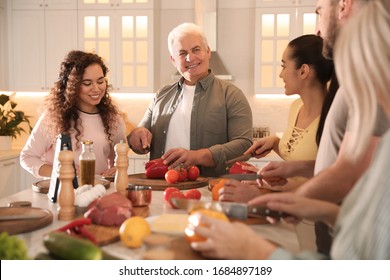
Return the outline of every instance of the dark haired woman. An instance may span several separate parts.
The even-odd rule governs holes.
[[[268,153],[267,150],[272,149],[276,152],[285,160],[315,160],[318,148],[316,141],[316,135],[324,100],[328,93],[327,86],[333,72],[333,62],[323,57],[322,52],[323,41],[321,37],[314,35],[303,35],[291,41],[285,50],[282,57],[282,69],[279,76],[285,84],[285,94],[288,96],[297,94],[301,97],[291,103],[288,121],[288,125],[282,137],[272,136],[262,138],[255,142],[246,152],[254,152],[262,157]]]
[[[114,145],[126,139],[125,123],[117,107],[113,104],[109,94],[109,88],[106,77],[108,70],[101,57],[95,54],[78,51],[70,51],[62,62],[58,80],[51,89],[45,100],[45,106],[46,110],[41,116],[36,124],[21,153],[20,159],[22,167],[37,177],[50,177],[54,158],[56,136],[62,133],[70,134],[74,153],[74,160],[77,171],[79,167],[79,156],[81,152],[81,140],[90,140],[94,141],[94,151],[96,158],[95,172],[106,176],[115,174],[114,160],[115,156]]]
[[[258,140],[244,153],[256,153],[258,158],[265,156],[273,149],[283,159],[287,161],[314,161],[317,155],[318,145],[316,138],[318,131],[322,129],[320,122],[325,100],[329,98],[328,85],[334,71],[333,62],[322,55],[323,39],[315,35],[303,35],[289,42],[282,56],[282,69],[279,76],[285,84],[285,94],[288,96],[296,94],[300,97],[291,103],[288,119],[288,125],[281,138],[275,135],[269,136]],[[228,182],[220,192],[220,199],[245,202],[262,193],[259,189],[255,181],[245,181],[252,186],[237,188],[234,182]],[[304,221],[296,226],[296,229],[301,248],[310,249],[315,247],[314,225],[310,222]],[[279,191],[285,191],[293,189],[304,183],[308,179],[303,177],[295,177],[288,180],[282,187],[269,185],[273,182],[263,182],[262,187],[268,189]],[[255,171],[255,167],[242,168]]]

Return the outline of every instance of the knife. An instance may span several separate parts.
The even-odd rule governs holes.
[[[240,180],[238,181],[249,180],[254,180],[261,179],[264,177],[260,174],[254,173],[243,173],[241,174],[227,174],[221,175],[222,178],[233,179]]]
[[[244,154],[232,159],[225,162],[226,165],[229,166],[233,164],[237,161],[247,161],[252,157],[258,156],[267,152],[271,151],[274,148],[270,148],[260,153],[262,154],[257,154],[253,152],[254,153],[248,154]]]
[[[247,161],[253,156],[250,154],[244,154],[246,155],[241,155],[237,157],[232,159],[225,162],[226,165],[229,166],[233,164],[237,161]]]
[[[225,213],[229,218],[233,218],[242,220],[246,220],[250,217],[256,218],[270,216],[268,217],[279,218],[286,216],[284,213],[278,211],[274,211],[264,207],[255,206],[244,203],[228,202],[212,201],[208,202],[204,202],[197,200],[192,199],[188,199],[172,198],[172,202],[177,208],[186,210],[190,212],[197,209],[206,209],[213,210]]]

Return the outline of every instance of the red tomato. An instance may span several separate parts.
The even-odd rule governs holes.
[[[200,173],[200,171],[198,167],[196,166],[190,166],[188,169],[188,174],[187,176],[188,180],[193,181],[194,181],[199,177]]]
[[[169,204],[173,207],[171,208],[177,209],[177,208],[172,202],[172,198],[186,199],[185,198],[185,197],[183,193],[179,191],[174,191],[174,193],[173,191],[169,197],[169,202],[168,200]]]
[[[192,189],[184,193],[184,196],[188,199],[193,199],[200,200],[201,196],[201,192],[199,190],[195,189]]]
[[[168,184],[173,184],[177,182],[179,179],[179,171],[174,169],[170,169],[172,170],[168,170],[165,174],[165,178],[166,182],[170,183]]]
[[[169,187],[165,189],[164,194],[164,200],[168,202],[169,200],[170,195],[174,192],[179,191],[179,189],[175,187]]]
[[[187,180],[187,169],[183,167],[182,166],[179,170],[179,180],[177,181],[182,182],[186,180]]]

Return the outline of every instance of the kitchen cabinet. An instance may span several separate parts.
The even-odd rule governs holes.
[[[67,52],[78,47],[77,36],[77,0],[25,1],[20,0],[18,1],[12,1],[10,35],[10,56],[11,60],[9,64],[10,72],[10,89],[18,91],[48,91],[54,82],[57,80],[60,64]]]
[[[2,151],[0,158],[0,198],[13,194],[26,189],[31,188],[33,183],[42,179],[35,177],[21,167],[19,159],[20,150],[11,150],[9,151]]]
[[[109,83],[113,85],[114,91],[121,92],[153,92],[153,82],[154,78],[153,67],[154,60],[153,45],[153,10],[129,10],[111,11],[91,10],[85,11],[79,10],[79,36],[80,48],[86,51],[97,53],[104,58],[108,65],[110,71],[108,75]]]
[[[281,60],[284,49],[291,40],[301,35],[308,34],[314,34],[317,22],[317,16],[315,12],[315,5],[314,1],[298,0],[257,0],[256,7],[255,58],[255,93],[260,94],[265,93],[270,94],[279,93],[284,93],[284,82],[278,77],[281,70]]]
[[[35,183],[45,179],[46,178],[37,178],[23,168],[19,165],[20,167],[20,191],[30,188],[32,188],[32,185]]]
[[[144,173],[145,171],[145,165],[149,160],[149,154],[145,155],[140,155],[132,154],[127,158],[129,158],[129,162],[128,171],[127,169],[128,174]]]
[[[8,82],[7,71],[8,73],[6,66],[8,65],[7,60],[8,49],[7,46],[7,34],[6,30],[7,25],[6,8],[6,1],[4,0],[0,0],[0,91],[3,90],[7,90],[8,88]]]
[[[12,9],[23,9],[21,10],[30,9],[43,9],[41,8],[48,9],[76,9],[77,7],[77,0],[12,0]]]
[[[18,156],[16,156],[11,158],[0,160],[0,170],[1,174],[0,187],[0,198],[3,198],[19,191],[20,190],[19,186],[20,186],[19,173],[20,169],[19,166],[19,160]]]
[[[108,74],[109,83],[113,85],[113,90],[117,92],[143,92],[148,93],[153,92],[154,88],[154,50],[153,52],[154,38],[153,28],[154,22],[154,15],[152,1],[104,1],[105,3],[97,3],[100,1],[88,1],[79,1],[79,45],[81,49],[90,52],[94,52],[102,56],[107,63],[110,70]],[[98,2],[89,5],[85,2]]]
[[[104,10],[111,9],[137,9],[153,8],[153,0],[79,0],[78,5],[79,9],[87,9],[85,10],[94,9],[100,9]]]

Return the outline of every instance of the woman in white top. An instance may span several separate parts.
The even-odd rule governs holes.
[[[94,142],[93,147],[96,158],[95,173],[107,176],[115,174],[114,160],[115,156],[114,145],[126,139],[125,123],[117,107],[113,104],[109,94],[109,88],[106,77],[108,70],[101,57],[95,54],[78,51],[70,51],[62,63],[58,80],[51,89],[49,94],[45,100],[45,112],[41,115],[20,155],[21,166],[37,177],[51,177],[54,158],[56,137],[61,133],[70,134],[76,169],[79,170],[79,156],[81,152],[81,140],[90,140]]]

